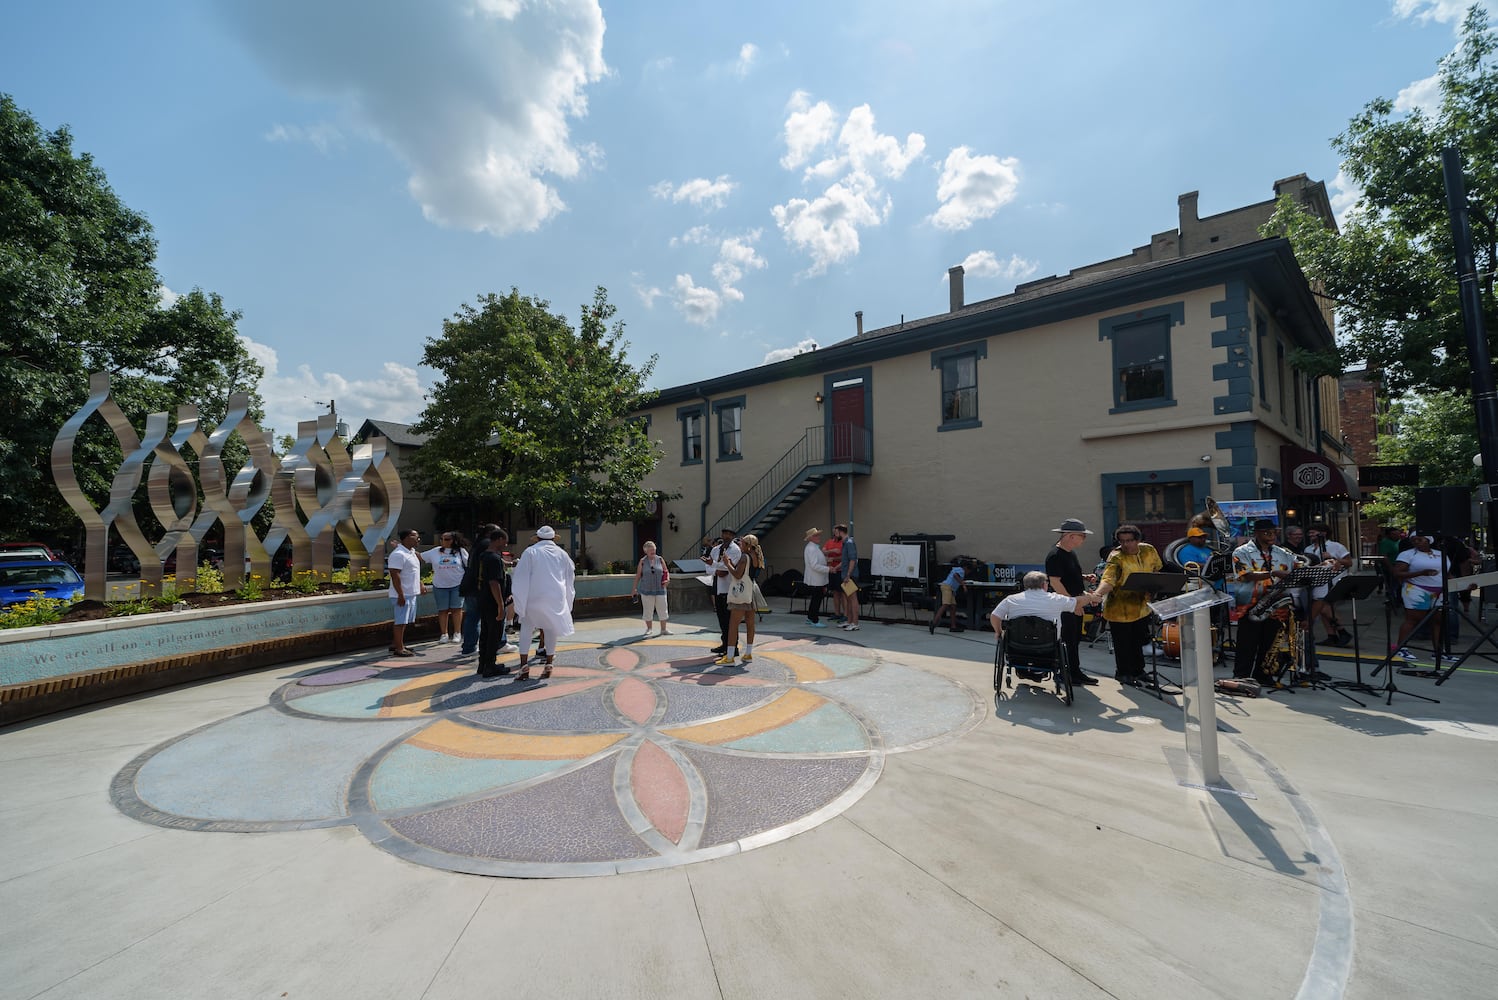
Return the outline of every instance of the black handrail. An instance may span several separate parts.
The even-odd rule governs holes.
[[[822,425],[807,428],[802,438],[790,447],[745,494],[741,497],[707,531],[709,537],[718,536],[724,527],[746,528],[748,519],[763,510],[778,494],[802,478],[812,467],[826,464],[828,442],[833,443],[833,461],[867,463],[871,450],[871,436],[868,430],[851,424],[839,424],[830,426]],[[683,553],[683,558],[696,555],[696,544]]]

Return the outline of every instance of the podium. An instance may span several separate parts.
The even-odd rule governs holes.
[[[1232,599],[1224,592],[1208,589],[1200,589],[1149,604],[1150,610],[1164,621],[1177,620],[1180,626],[1181,646],[1183,728],[1188,763],[1195,764],[1199,782],[1183,779],[1181,785],[1244,795],[1243,791],[1233,788],[1222,779],[1218,754],[1215,709],[1215,694],[1212,663],[1211,609]]]

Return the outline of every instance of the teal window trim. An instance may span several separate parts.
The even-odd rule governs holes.
[[[1112,369],[1113,405],[1108,412],[1114,414],[1178,405],[1173,395],[1171,332],[1174,326],[1184,324],[1184,302],[1178,302],[1104,318],[1099,321],[1099,340],[1113,342],[1113,365]],[[1120,334],[1139,331],[1149,327],[1157,328],[1163,333],[1162,352],[1153,362],[1163,366],[1162,395],[1142,399],[1124,400],[1123,375],[1125,369],[1144,367],[1134,358],[1120,358],[1119,346]]]
[[[931,369],[940,371],[939,417],[938,432],[980,428],[978,362],[988,358],[986,339],[930,352]],[[971,362],[972,384],[948,387],[948,373],[956,371],[956,366],[964,361]],[[964,406],[963,391],[968,393],[969,404]]]
[[[743,461],[743,414],[746,407],[746,396],[740,395],[713,402],[712,408],[716,421],[717,461]],[[737,427],[725,427],[725,418],[731,413],[736,413]]]
[[[703,439],[706,427],[706,410],[703,404],[678,407],[675,413],[681,429],[681,466],[702,464],[705,443]],[[692,417],[698,422],[695,438],[697,443],[697,454],[694,458],[691,453],[691,443],[693,436],[689,434]]]

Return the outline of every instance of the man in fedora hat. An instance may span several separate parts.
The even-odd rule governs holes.
[[[1269,588],[1290,575],[1294,567],[1293,553],[1277,544],[1278,526],[1274,519],[1260,518],[1253,523],[1253,538],[1234,550],[1232,557],[1236,604],[1241,608],[1251,607]],[[1273,634],[1267,622],[1256,622],[1245,613],[1238,621],[1235,639],[1235,653],[1234,678],[1264,679],[1260,672],[1262,647]]]
[[[820,622],[819,615],[824,593],[829,577],[829,566],[821,544],[821,529],[813,526],[804,533],[805,546],[803,552],[804,569],[803,576],[803,584],[811,592],[806,621],[811,627],[826,628],[825,624]]]
[[[1049,581],[1050,590],[1065,597],[1087,599],[1085,584],[1096,582],[1096,576],[1085,577],[1075,552],[1092,533],[1080,519],[1066,518],[1053,532],[1059,535],[1055,545],[1045,557],[1044,569]],[[1083,672],[1080,666],[1080,641],[1083,629],[1083,615],[1067,610],[1060,614],[1060,634],[1066,651],[1072,683],[1090,686],[1097,684],[1097,680]]]

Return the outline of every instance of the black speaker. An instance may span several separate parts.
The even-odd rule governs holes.
[[[1415,514],[1416,528],[1421,534],[1452,535],[1466,539],[1471,533],[1471,488],[1463,486],[1446,486],[1416,489],[1415,497]]]

